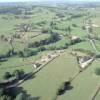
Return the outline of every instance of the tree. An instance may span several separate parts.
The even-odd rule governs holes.
[[[73,27],[77,27],[77,25],[76,24],[72,24]]]
[[[38,48],[38,51],[45,51],[47,49],[43,46],[42,46]]]
[[[0,98],[4,93],[4,89],[2,88],[0,88]]]
[[[16,98],[15,100],[26,100],[26,95],[24,93],[20,93]]]
[[[19,79],[17,80],[21,79],[20,72],[19,70],[15,70],[13,73],[13,75],[17,78],[15,79]]]
[[[23,62],[24,60],[24,55],[23,51],[19,51],[18,55],[20,55],[18,56],[23,58]]]
[[[40,31],[43,33],[48,33],[48,29],[44,28]]]
[[[70,40],[70,43],[72,43],[72,41],[71,36],[72,38],[71,33],[72,30],[70,26],[69,26],[64,30],[66,30],[66,34],[67,32],[69,33],[65,35],[67,35]]]
[[[69,90],[71,83],[70,81],[66,81],[62,83],[58,89],[57,94],[57,95],[61,95],[67,90]]]
[[[22,77],[23,79],[23,77],[25,74],[26,73],[22,70],[15,70],[13,73],[13,74],[16,78],[16,79],[20,80]]]
[[[6,72],[3,77],[5,78],[3,79],[9,79],[12,75],[11,76],[10,72]]]
[[[67,28],[69,35],[70,37],[71,35],[71,30],[72,30],[70,26],[68,26],[68,30]]]
[[[49,38],[51,42],[55,42],[59,40],[60,38],[58,33],[54,33],[54,31],[51,35],[51,37]]]
[[[100,75],[100,68],[96,68],[95,70],[95,74],[98,75]]]
[[[20,31],[21,32],[28,32],[32,30],[32,24],[23,23],[21,24],[16,26],[16,30]]]
[[[4,40],[5,36],[6,35],[1,35],[0,38],[2,40]]]
[[[14,39],[13,35],[10,39],[9,43],[10,43],[12,49],[11,52],[13,56],[15,54],[14,49],[13,43]]]

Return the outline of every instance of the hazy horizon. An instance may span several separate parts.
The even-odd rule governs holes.
[[[35,2],[33,1],[38,2],[45,2],[49,1],[50,3],[50,1],[59,2],[60,1],[61,3],[62,0],[0,0],[0,2],[33,2],[31,1]],[[100,0],[69,0],[71,1],[68,0],[63,0],[64,1],[68,2],[66,1],[71,2],[91,2],[100,1]]]

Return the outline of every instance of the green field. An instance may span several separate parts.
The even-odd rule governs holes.
[[[97,64],[98,66],[100,62],[99,61],[99,60],[96,61],[85,71],[78,76],[72,83],[73,89],[69,91],[67,91],[64,95],[59,98],[59,100],[65,100],[65,98],[68,98],[68,100],[73,100],[74,97],[76,100],[80,100],[81,97],[81,100],[85,100],[83,99],[87,100],[91,100],[91,98],[93,95],[93,94],[95,91],[99,82],[100,82],[100,77],[95,75],[95,73],[94,72],[96,67],[98,67]],[[99,99],[94,99],[97,100]]]
[[[76,64],[76,59],[72,56],[66,53],[65,54],[57,58],[49,64],[46,66],[44,66],[46,67],[34,76],[36,77],[32,79],[25,82],[21,85],[26,91],[34,97],[35,97],[39,96],[41,99],[42,100],[53,100],[55,97],[57,91],[56,91],[60,84],[64,81],[69,79],[69,78],[74,76],[78,71],[77,62]]]
[[[100,12],[99,14],[100,7],[94,8],[96,9],[88,8],[77,8],[77,6],[71,8],[70,10],[70,6],[67,10],[67,6],[63,7],[63,6],[52,7],[48,6],[41,6],[37,5],[39,6],[31,6],[33,7],[28,6],[27,11],[32,12],[28,14],[27,15],[22,13],[18,15],[10,13],[4,14],[0,14],[0,57],[4,56],[3,60],[0,58],[0,80],[2,80],[5,73],[9,72],[13,73],[13,71],[19,69],[19,70],[24,69],[25,73],[29,73],[33,71],[33,67],[32,63],[39,60],[43,57],[59,49],[65,49],[65,53],[58,57],[51,62],[47,64],[44,68],[37,73],[31,78],[25,81],[21,84],[18,86],[23,88],[29,95],[33,97],[37,97],[41,98],[38,100],[55,100],[57,90],[61,84],[63,82],[69,79],[69,78],[73,78],[79,71],[78,64],[76,58],[70,54],[72,50],[80,50],[78,49],[85,51],[84,55],[87,55],[87,51],[91,53],[96,53],[88,39],[87,38],[87,30],[82,28],[87,25],[83,22],[90,16],[90,20],[91,19],[93,24],[99,26],[97,27],[93,27],[93,33],[92,35],[97,37],[98,39],[95,40],[96,47],[99,53],[100,49],[100,22],[99,24],[100,18]],[[95,75],[95,69],[99,67],[100,63],[100,58],[94,61],[87,69],[82,72],[72,81],[71,86],[72,84],[72,89],[71,89],[67,91],[62,95],[57,97],[57,100],[91,100],[91,98],[95,92],[98,85],[99,85],[100,81],[100,76]],[[40,43],[39,46],[35,47],[28,47],[29,44],[34,43],[38,43],[44,40],[49,39],[52,34],[49,33],[49,32],[52,26],[52,32],[56,33],[60,36],[60,40],[53,42],[48,43],[48,41],[47,40],[45,44]],[[24,58],[19,56],[19,52],[25,52],[25,48],[31,51],[35,51],[35,49],[38,53],[36,55],[32,55]],[[21,29],[16,29],[18,25],[22,25],[23,23],[26,24],[31,24],[31,30],[26,32],[24,31],[18,31]],[[76,43],[72,45],[70,39],[70,35],[79,37],[82,41],[78,43]],[[9,51],[13,49],[14,48],[15,55],[10,54],[10,56],[6,57],[5,56]],[[99,100],[100,98],[100,91],[96,96],[95,100]],[[47,31],[46,33],[42,33],[43,29],[46,29]],[[12,45],[10,42],[11,37],[13,37]],[[40,47],[44,47],[46,49],[44,50],[38,50],[42,48]],[[68,27],[70,27],[70,34],[69,34]],[[66,44],[69,47],[63,48]],[[17,34],[19,37],[15,37],[13,36]],[[82,53],[84,52],[81,51],[76,51]],[[19,7],[19,9],[23,9],[22,8]]]

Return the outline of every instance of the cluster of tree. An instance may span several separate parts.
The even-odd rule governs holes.
[[[4,80],[7,80],[13,77],[14,77],[18,80],[22,79],[25,75],[25,72],[22,70],[17,70],[13,71],[13,73],[7,72],[6,71],[3,77]]]
[[[29,96],[24,90],[23,92],[22,87],[6,87],[9,86],[9,84],[7,84],[1,85],[1,82],[0,84],[0,100],[31,100],[30,94]],[[25,78],[25,74],[23,70],[15,70],[13,73],[7,72],[4,74],[4,80],[9,80],[10,80],[11,77],[15,77],[16,80],[19,80],[23,78],[24,76]],[[10,84],[11,85],[12,84],[13,84],[11,80]],[[9,83],[7,81],[5,82]]]
[[[60,40],[60,37],[58,33],[52,33],[50,37],[46,39],[39,41],[40,42],[37,41],[33,43],[29,43],[28,47],[31,48],[36,48],[44,45],[48,45],[48,44],[56,42]]]
[[[4,54],[0,54],[0,61],[2,61],[2,60],[15,55],[18,54],[11,49],[10,49]]]
[[[2,87],[0,87],[0,100],[31,100],[35,99],[35,97],[33,98],[28,94],[27,93],[25,90],[24,91],[22,87],[15,87],[6,89]],[[41,97],[36,97],[36,99],[39,99]],[[19,92],[19,90],[20,90],[20,91]]]
[[[23,51],[21,51],[18,53],[19,57],[22,57],[24,61],[24,58],[36,55],[40,52],[42,52],[48,50],[60,50],[68,48],[69,44],[67,43],[64,44],[66,45],[60,46],[56,47],[58,46],[51,46],[47,47],[43,46],[38,47],[32,50],[33,49],[27,49]]]
[[[8,40],[8,39],[5,35],[1,34],[3,35],[0,35],[0,40],[7,42]]]
[[[19,25],[14,26],[16,27],[15,30],[22,32],[28,32],[32,30],[32,24],[23,23]]]
[[[57,13],[56,16],[58,16],[60,18],[64,18],[65,16],[65,15],[61,13]]]
[[[62,83],[60,87],[59,87],[57,91],[57,95],[61,95],[67,90],[71,89],[72,88],[71,83],[70,81],[66,81]]]
[[[9,88],[11,89],[6,89],[2,87],[0,87],[0,100],[14,100],[15,94],[14,95],[15,91],[12,90],[14,89]]]
[[[24,57],[29,57],[37,54],[39,52],[37,50],[25,49],[23,51],[19,51],[18,53],[19,57],[26,58]]]
[[[4,7],[0,8],[0,14],[10,14],[8,13],[18,15],[22,13],[22,11],[23,10],[19,9],[19,7]]]

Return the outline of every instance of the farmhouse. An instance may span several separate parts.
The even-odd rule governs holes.
[[[93,63],[91,62],[95,59],[93,57],[83,56],[85,57],[80,56],[79,59],[79,63],[81,67],[81,68],[85,68],[91,63]]]
[[[77,36],[73,36],[72,35],[71,40],[73,43],[80,42],[82,40]]]
[[[41,62],[48,62],[50,58],[46,57],[43,57],[41,60]]]
[[[35,69],[41,66],[42,65],[38,62],[35,62],[33,65],[33,66]]]

